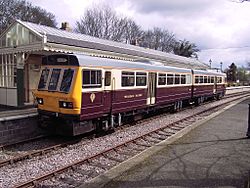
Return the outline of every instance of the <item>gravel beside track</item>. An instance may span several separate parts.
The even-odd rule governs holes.
[[[147,133],[171,123],[197,113],[213,106],[216,106],[225,102],[233,100],[233,97],[200,106],[196,108],[186,110],[173,114],[162,114],[138,123],[134,126],[128,127],[119,130],[109,135],[104,136],[87,141],[85,140],[73,145],[50,152],[50,153],[23,161],[18,162],[12,165],[3,166],[0,170],[0,187],[12,187],[22,182],[25,182],[36,177],[41,176],[47,172],[52,171],[77,161],[97,154],[104,150],[108,149]],[[97,166],[101,164],[95,166],[83,165],[77,167],[77,172],[69,172],[59,175],[55,178],[40,183],[40,186],[49,187],[66,187],[75,186],[77,182],[85,182],[108,169],[119,163],[119,161],[109,160],[105,157],[102,161],[101,167]],[[163,132],[177,132],[177,129],[166,128]],[[121,161],[129,158],[129,156],[121,155],[114,158],[118,157]],[[145,144],[152,145],[152,143],[147,140],[141,140]],[[78,170],[80,169],[84,172],[88,172],[90,173],[84,176]],[[138,145],[134,144],[135,147],[139,149],[145,149],[146,147],[142,146],[138,147]],[[193,117],[194,121],[202,117]],[[180,124],[179,124],[179,126],[185,126]],[[96,162],[99,163],[100,159]]]

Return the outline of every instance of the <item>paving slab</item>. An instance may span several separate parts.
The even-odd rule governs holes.
[[[246,136],[248,120],[248,104],[250,104],[250,99],[247,99],[228,109],[223,109],[221,114],[201,123],[201,125],[193,125],[195,129],[186,131],[178,135],[170,141],[164,142],[154,148],[158,148],[137,156],[106,173],[94,179],[88,184],[83,185],[80,187],[101,187],[110,188],[117,187],[121,188],[134,187],[146,188],[157,187],[174,187],[172,188],[186,187],[250,187],[250,140]],[[184,133],[190,131],[187,135]]]

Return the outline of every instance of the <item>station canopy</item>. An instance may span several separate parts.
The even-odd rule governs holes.
[[[19,53],[35,53],[41,51],[65,53],[79,53],[93,56],[120,59],[132,61],[153,61],[160,62],[168,66],[173,66],[186,68],[207,69],[207,65],[193,58],[188,58],[172,54],[124,43],[101,39],[94,37],[82,34],[70,32],[63,30],[20,20],[16,20],[0,37],[0,54]]]

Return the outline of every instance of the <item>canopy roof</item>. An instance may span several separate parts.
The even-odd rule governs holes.
[[[123,43],[106,40],[82,34],[70,32],[63,30],[33,23],[16,20],[1,36],[0,50],[0,54],[7,53],[30,52],[35,51],[39,51],[43,50],[64,53],[82,53],[94,56],[106,57],[120,59],[131,60],[131,61],[144,59],[149,60],[158,61],[166,65],[187,68],[194,68],[205,69],[209,67],[207,65],[195,59],[191,58],[187,58],[168,53],[132,45]],[[29,38],[28,42],[25,43],[23,37]]]

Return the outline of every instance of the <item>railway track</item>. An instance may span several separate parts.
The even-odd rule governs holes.
[[[83,159],[73,162],[62,167],[42,175],[20,184],[16,184],[15,187],[30,187],[35,186],[46,180],[64,173],[70,170],[75,171],[82,169],[77,166],[88,166],[88,169],[94,168],[92,167],[98,168],[104,171],[121,162],[148,148],[168,138],[176,133],[199,119],[201,119],[221,107],[221,103],[220,104],[196,113],[179,120],[171,123],[162,127],[149,131],[137,137],[119,144],[117,145],[101,151],[93,155],[87,157]],[[242,94],[232,95],[224,98],[231,98],[236,96],[240,96],[234,99],[222,104],[225,105],[241,98]],[[96,174],[95,170],[87,170],[87,175],[84,176],[95,176],[99,174]],[[112,163],[113,165],[109,166],[101,163],[104,161],[109,161],[108,164]],[[38,151],[42,154],[44,152]],[[248,97],[249,95],[243,95]],[[7,164],[11,164],[10,162]]]
[[[72,144],[79,142],[81,139],[81,137],[77,137],[69,140],[67,139],[65,140],[61,139],[58,141],[50,140],[54,143],[52,144],[47,144],[51,146],[46,147],[33,149],[33,151],[29,152],[19,153],[15,155],[14,152],[10,152],[14,156],[4,160],[0,160],[0,167],[11,164],[27,159],[29,159],[36,156],[43,155],[55,150],[59,149],[63,147],[66,147]],[[12,149],[10,148],[15,148],[21,145],[35,142],[40,140],[43,141],[43,139],[48,139],[52,138],[53,140],[53,137],[48,135],[43,135],[38,137],[25,140],[11,144],[0,146],[1,151],[8,151]],[[239,93],[235,93],[230,95],[225,96],[224,99],[232,97],[241,96],[241,95],[246,93],[247,92],[243,92]],[[152,121],[155,117],[155,116],[149,118],[141,120],[135,123],[140,123],[143,121]],[[117,130],[126,128],[131,125],[127,123],[127,125],[120,127],[117,128]],[[89,136],[84,137],[86,140],[94,137],[93,136],[93,135]],[[167,115],[165,114],[161,114],[157,116],[157,117]],[[186,108],[183,110],[187,110],[190,108]]]

